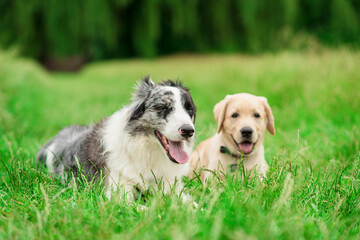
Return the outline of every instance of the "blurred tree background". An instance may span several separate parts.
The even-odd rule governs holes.
[[[103,59],[131,57],[150,57],[177,52],[234,52],[238,51],[255,53],[260,52],[294,48],[299,49],[307,47],[310,41],[330,46],[349,44],[353,46],[360,46],[360,0],[196,0],[0,0],[0,44],[2,48],[16,47],[24,55],[39,59],[46,57],[61,58],[80,56],[90,61]]]

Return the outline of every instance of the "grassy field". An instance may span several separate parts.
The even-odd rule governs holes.
[[[230,55],[226,56],[177,56],[148,61],[144,60],[113,61],[90,64],[78,74],[49,74],[32,61],[15,57],[5,53],[0,54],[0,239],[258,239],[360,239],[360,53],[347,50],[335,50],[316,53],[284,53],[255,56]],[[94,123],[128,103],[134,82],[149,73],[154,81],[180,78],[191,89],[198,111],[196,126],[198,142],[214,134],[216,127],[212,112],[214,104],[230,93],[246,92],[267,97],[275,117],[276,136],[266,135],[265,144],[266,159],[271,167],[266,181],[262,183],[256,179],[244,180],[236,174],[227,177],[227,181],[220,181],[215,177],[203,185],[196,180],[190,182],[185,179],[186,189],[200,205],[199,209],[193,209],[190,204],[184,204],[174,195],[167,196],[157,193],[142,202],[149,209],[138,212],[135,204],[130,204],[120,199],[106,200],[101,183],[70,185],[63,186],[59,181],[48,175],[45,168],[36,164],[35,155],[39,147],[66,125]]]

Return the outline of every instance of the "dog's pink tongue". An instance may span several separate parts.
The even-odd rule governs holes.
[[[243,152],[245,154],[247,154],[251,152],[253,148],[253,144],[249,142],[243,142],[245,143],[241,143],[240,142],[239,147]]]
[[[181,164],[185,164],[188,160],[189,158],[186,152],[184,151],[183,146],[183,142],[174,142],[169,140],[169,150],[170,154],[177,162]]]

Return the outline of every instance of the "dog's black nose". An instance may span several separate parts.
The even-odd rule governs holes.
[[[191,137],[194,135],[194,129],[191,125],[187,124],[183,125],[179,128],[179,131],[180,135],[186,138]]]
[[[251,137],[252,133],[253,133],[253,129],[249,127],[245,127],[240,130],[242,136],[245,137]]]

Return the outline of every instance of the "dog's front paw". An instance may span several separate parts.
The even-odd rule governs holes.
[[[197,209],[198,209],[198,204],[194,201],[193,201],[191,196],[187,194],[182,194],[181,198],[183,203],[191,203],[194,208]]]
[[[146,210],[149,208],[143,205],[140,205],[140,204],[136,207],[137,211],[137,212],[141,212]]]

